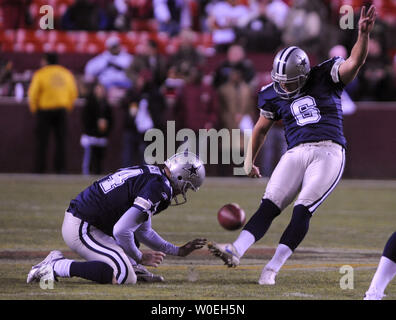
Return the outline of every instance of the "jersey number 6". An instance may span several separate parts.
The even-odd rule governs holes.
[[[296,121],[299,126],[303,126],[308,124],[317,123],[321,119],[320,110],[316,106],[316,102],[314,98],[310,96],[305,96],[296,100],[290,105],[291,111]]]

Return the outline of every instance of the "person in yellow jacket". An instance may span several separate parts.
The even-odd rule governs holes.
[[[30,111],[35,114],[36,120],[36,147],[35,172],[40,173],[45,172],[46,168],[47,149],[50,135],[52,130],[54,132],[55,142],[54,168],[57,173],[66,173],[66,146],[67,124],[67,112],[73,109],[75,100],[77,99],[78,93],[76,82],[72,73],[64,67],[57,64],[57,55],[54,53],[47,53],[42,60],[43,67],[34,73],[28,92],[29,104]]]

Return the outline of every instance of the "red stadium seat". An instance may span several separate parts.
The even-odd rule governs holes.
[[[131,24],[131,29],[135,31],[145,31],[156,32],[158,29],[158,24],[156,20],[154,19],[132,19]]]
[[[24,44],[24,50],[22,51],[29,53],[38,52],[42,52],[42,44],[37,42],[28,42]]]
[[[58,42],[60,43],[56,43],[55,47],[55,51],[60,54],[65,53],[71,53],[75,51],[75,46],[73,43],[69,42]]]
[[[14,30],[0,30],[0,42],[13,42],[15,37],[15,33]]]
[[[53,43],[52,43],[47,42],[42,44],[42,51],[45,52],[54,52],[56,49],[56,45]]]
[[[98,32],[76,31],[44,30],[18,29],[16,30],[0,30],[0,41],[2,44],[2,50],[13,51],[14,47],[20,52],[26,49],[30,52],[40,51],[43,52],[54,50],[61,53],[66,52],[99,53],[105,51],[105,43],[108,38],[112,36],[118,36],[124,48],[130,53],[134,53],[137,45],[149,39],[156,41],[160,52],[164,54],[171,54],[180,46],[180,39],[177,37],[170,38],[167,33],[161,32],[139,31],[119,32],[111,31],[113,32],[99,31]],[[195,44],[199,50],[205,51],[205,49],[213,47],[212,39],[210,34],[203,34],[197,33]],[[29,46],[24,46],[27,42]]]
[[[26,40],[26,30],[24,29],[17,29],[14,35],[14,41],[17,43],[24,43]]]
[[[8,52],[14,51],[13,50],[14,42],[12,41],[1,41],[1,46],[0,44],[1,51]]]

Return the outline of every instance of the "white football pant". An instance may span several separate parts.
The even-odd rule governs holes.
[[[269,199],[282,210],[288,206],[298,195],[294,205],[305,205],[312,214],[334,189],[340,180],[345,166],[345,151],[343,147],[331,141],[320,141],[322,142],[307,143],[301,144],[287,151],[282,157],[271,176],[269,181],[263,198]]]
[[[114,275],[118,284],[132,284],[136,283],[137,278],[129,259],[121,247],[116,243],[115,239],[107,235],[100,230],[76,217],[69,212],[66,211],[62,227],[62,235],[65,242],[69,247],[72,250],[83,258],[88,261],[101,261],[106,263],[112,267],[114,271]]]

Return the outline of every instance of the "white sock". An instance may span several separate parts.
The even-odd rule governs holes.
[[[279,244],[273,257],[267,264],[266,267],[267,268],[274,270],[275,272],[279,272],[279,271],[284,264],[291,255],[293,252],[289,247],[283,244]]]
[[[375,274],[372,280],[370,287],[368,291],[369,292],[375,291],[382,295],[384,292],[388,284],[393,278],[396,274],[396,263],[389,259],[384,256],[381,257],[381,258]]]
[[[74,260],[66,259],[62,259],[55,262],[53,268],[57,276],[62,277],[70,277],[70,266],[73,261],[74,263]]]
[[[238,237],[233,244],[240,258],[241,257],[242,257],[249,247],[255,243],[255,238],[250,232],[246,230],[242,230],[242,231]]]

